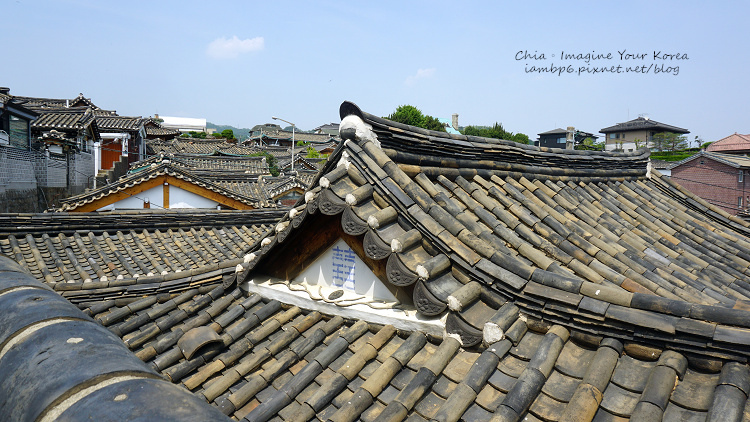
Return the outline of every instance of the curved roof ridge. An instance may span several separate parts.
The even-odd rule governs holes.
[[[647,149],[626,153],[620,153],[608,151],[585,151],[542,148],[510,141],[443,133],[415,127],[387,120],[362,111],[352,103],[345,102],[341,107],[342,118],[351,115],[357,115],[377,133],[380,145],[389,156],[399,163],[431,168],[471,169],[476,174],[496,172],[514,172],[546,175],[558,178],[570,178],[593,177],[607,178],[616,177],[637,178],[646,176],[649,153]],[[346,138],[347,134],[341,133],[342,138]]]

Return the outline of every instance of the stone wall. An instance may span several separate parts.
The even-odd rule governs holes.
[[[92,154],[74,154],[70,158],[49,156],[43,152],[23,150],[7,146],[0,146],[0,213],[42,212],[49,208],[58,206],[61,199],[81,193],[92,185],[94,173],[94,162]]]

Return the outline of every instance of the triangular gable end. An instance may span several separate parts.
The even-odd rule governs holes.
[[[339,240],[293,280],[299,285],[311,286],[318,286],[325,296],[329,298],[338,296],[342,299],[348,299],[361,298],[365,300],[380,300],[388,302],[396,302],[397,298],[394,294],[370,269],[343,240]]]
[[[191,198],[200,202],[201,206],[188,206],[188,208],[200,208],[205,207],[214,208],[217,204],[230,209],[244,210],[254,208],[240,201],[191,182],[171,175],[166,174],[156,176],[119,190],[68,208],[67,211],[86,212],[111,209],[135,209],[144,207],[134,205],[134,203],[143,204],[146,198],[158,208],[186,208],[184,205],[173,206],[185,201],[180,197]],[[122,201],[126,202],[118,205]]]

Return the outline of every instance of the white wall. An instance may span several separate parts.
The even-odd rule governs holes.
[[[623,142],[622,145],[622,150],[625,152],[633,152],[637,150],[636,146],[634,142]],[[618,144],[612,143],[608,143],[604,146],[606,151],[611,151],[619,148],[619,142]]]
[[[312,264],[296,277],[295,281],[303,281],[310,285],[321,285],[327,288],[340,289],[362,295],[367,296],[372,299],[378,299],[395,302],[396,298],[391,292],[375,275],[369,268],[351,249],[343,240],[339,239],[336,243]]]
[[[148,199],[151,207],[157,209],[164,208],[163,186],[159,185],[133,196],[121,200],[113,204],[98,209],[98,211],[103,211],[115,209],[143,209],[144,200]],[[196,194],[174,186],[169,186],[169,208],[190,208],[215,209],[219,203]]]
[[[169,197],[170,195],[170,208],[211,208],[215,209],[219,203],[196,194],[170,185]]]

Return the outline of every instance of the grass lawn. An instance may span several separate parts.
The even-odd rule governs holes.
[[[699,152],[697,151],[684,150],[686,151],[664,152],[652,152],[649,158],[656,160],[660,160],[673,162],[680,161],[687,158],[693,156]]]

